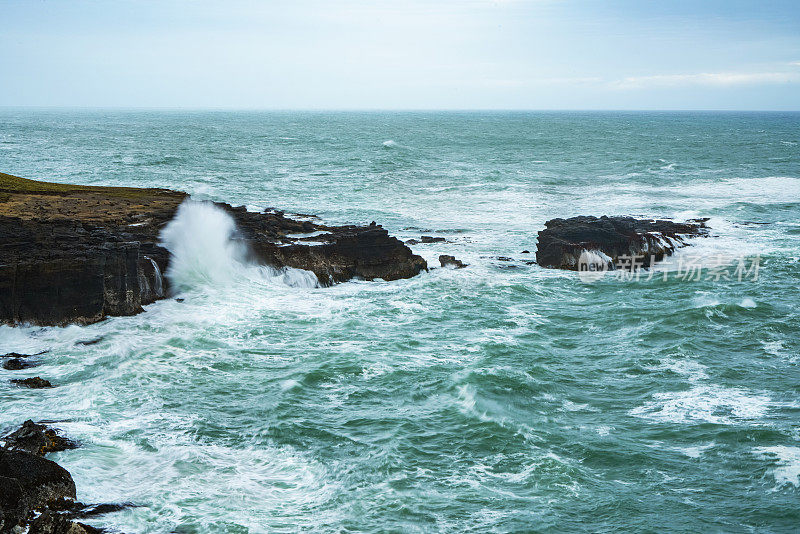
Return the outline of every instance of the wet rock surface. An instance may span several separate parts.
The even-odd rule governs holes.
[[[37,424],[30,420],[26,420],[20,428],[4,437],[5,447],[8,450],[24,451],[41,456],[51,452],[55,452],[77,448],[78,444],[71,440],[62,436],[54,429],[42,424]]]
[[[0,173],[0,324],[28,323],[41,325],[90,324],[111,315],[132,315],[142,311],[142,306],[169,295],[168,281],[159,275],[168,269],[170,254],[160,243],[160,232],[187,198],[185,193],[171,190],[80,186],[39,182]],[[278,268],[293,267],[313,271],[323,286],[355,278],[392,280],[414,276],[427,268],[426,262],[375,222],[367,226],[327,226],[310,216],[292,218],[277,209],[256,213],[224,203],[215,203],[234,218],[240,238],[247,243],[255,261]]]
[[[585,251],[599,253],[606,256],[611,268],[623,256],[637,256],[645,267],[652,261],[659,261],[673,253],[676,249],[687,245],[686,239],[707,234],[706,220],[699,220],[682,223],[666,220],[638,219],[630,217],[602,217],[582,216],[565,219],[553,219],[545,223],[545,229],[538,233],[538,248],[536,254],[537,263],[544,267],[577,270],[581,254]]]
[[[43,351],[38,353],[29,355],[12,352],[0,356],[3,361],[2,369],[9,370],[23,370],[38,365],[38,361],[37,357],[49,352],[47,351]]]
[[[71,475],[56,463],[29,452],[0,449],[0,533],[11,532],[16,526],[28,521],[33,511],[46,509],[48,503],[60,499],[76,499],[76,487]]]
[[[441,255],[438,257],[441,267],[453,267],[457,269],[463,268],[468,265],[457,259],[451,255]]]
[[[50,511],[46,510],[31,522],[29,527],[28,534],[96,534],[102,532],[102,530],[77,522],[72,521],[68,516]]]
[[[20,428],[3,438],[5,445],[0,451],[0,534],[23,532],[30,534],[81,534],[102,532],[101,530],[73,520],[115,512],[134,506],[130,503],[86,504],[76,501],[76,486],[69,472],[54,462],[43,457],[47,453],[76,448],[76,443],[61,436],[57,430],[28,420]]]

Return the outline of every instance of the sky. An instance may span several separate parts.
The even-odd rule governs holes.
[[[800,110],[800,0],[750,0],[585,0],[408,0],[236,0],[218,1],[196,0],[0,0],[0,106],[257,109],[670,109]]]

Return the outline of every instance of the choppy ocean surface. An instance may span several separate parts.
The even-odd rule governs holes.
[[[0,327],[0,353],[50,351],[35,370],[1,372],[0,430],[10,430],[28,418],[52,421],[84,446],[52,456],[74,475],[82,502],[132,502],[140,506],[91,521],[127,533],[154,532],[396,531],[669,532],[791,532],[800,526],[800,113],[340,113],[80,112],[0,111],[0,170],[21,176],[69,183],[168,187],[189,191],[197,198],[316,214],[329,223],[381,223],[398,237],[442,236],[449,242],[412,246],[435,267],[438,254],[452,254],[470,264],[463,270],[435,269],[407,281],[353,282],[322,289],[229,266],[210,220],[186,225],[173,239],[191,244],[204,275],[179,274],[184,301],[159,301],[137,316],[66,328]],[[586,284],[574,274],[529,265],[545,220],[582,214],[710,219],[711,234],[679,254],[723,259],[732,276],[681,280],[678,269],[632,281],[611,276]],[[32,376],[32,371],[59,386],[48,391],[12,387],[9,378]],[[740,257],[759,258],[760,270],[740,280],[733,273]]]

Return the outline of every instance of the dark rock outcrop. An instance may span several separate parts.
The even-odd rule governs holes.
[[[100,534],[102,530],[77,522],[72,521],[67,515],[57,513],[50,510],[46,510],[30,522],[28,534]]]
[[[128,503],[113,503],[91,504],[86,504],[76,501],[67,510],[69,518],[86,518],[120,511],[135,507],[135,505]],[[51,504],[50,508],[52,509],[53,505]]]
[[[60,499],[75,499],[76,495],[75,483],[68,472],[54,462],[28,452],[0,449],[0,533],[10,532],[14,527],[27,521],[34,510],[44,509],[51,502]]]
[[[142,306],[169,295],[169,283],[159,275],[168,269],[170,254],[159,244],[161,230],[172,219],[187,195],[181,192],[162,189],[75,186],[34,181],[0,173],[0,324],[32,323],[41,325],[90,324],[110,315],[132,315],[142,311]],[[330,227],[322,224],[312,217],[292,218],[279,211],[248,212],[245,208],[216,203],[234,218],[241,239],[246,242],[256,261],[278,268],[293,267],[313,271],[323,286],[355,278],[391,280],[413,276],[428,268],[425,261],[379,225]]]
[[[58,434],[56,430],[45,425],[35,423],[31,420],[26,420],[20,428],[3,438],[7,450],[23,451],[42,456],[48,453],[77,448],[79,446],[75,442]]]
[[[33,367],[39,362],[31,361],[31,359],[46,353],[49,351],[43,351],[36,354],[30,355],[17,353],[15,352],[8,353],[0,357],[5,360],[2,367],[7,370],[20,370]]]
[[[467,266],[467,264],[465,264],[460,260],[456,259],[453,255],[440,255],[438,259],[442,267],[446,267],[451,266],[457,269],[463,268]]]
[[[581,254],[585,251],[594,254],[608,264],[607,268],[613,268],[622,256],[635,257],[646,267],[652,261],[659,261],[673,253],[676,249],[687,245],[684,239],[707,234],[707,228],[702,220],[681,223],[665,220],[643,220],[630,217],[601,217],[582,216],[565,219],[553,219],[545,223],[545,230],[540,231],[538,235],[537,263],[544,267],[577,270]]]
[[[83,187],[32,181],[0,173],[0,238],[0,324],[30,323],[43,325],[86,324],[98,321],[108,315],[131,315],[142,311],[142,306],[157,299],[154,263],[165,268],[169,253],[157,244],[159,225],[169,220],[186,194],[158,189]]]
[[[67,471],[53,462],[42,457],[47,453],[76,448],[76,443],[59,435],[57,430],[27,419],[19,429],[4,438],[5,447],[0,449],[0,534],[27,532],[31,534],[77,534],[98,533],[102,531],[74,520],[119,511],[135,505],[128,503],[86,504],[76,501],[76,489],[73,479]]]
[[[20,386],[29,388],[33,389],[37,389],[52,388],[53,386],[49,381],[38,376],[29,378],[21,379],[12,379],[11,382]]]
[[[235,208],[223,203],[216,205],[232,215],[239,233],[257,262],[276,267],[290,267],[308,270],[315,274],[322,285],[329,285],[355,278],[393,280],[412,277],[427,269],[426,261],[415,254],[400,240],[389,235],[387,230],[373,222],[368,226],[328,226],[304,220],[296,220],[283,215],[249,212],[244,207]],[[301,234],[314,234],[309,237]]]

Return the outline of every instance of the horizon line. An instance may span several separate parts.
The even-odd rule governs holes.
[[[217,107],[189,106],[185,107],[171,106],[76,106],[24,105],[0,105],[0,110],[77,111],[159,111],[182,112],[297,112],[301,113],[350,112],[384,112],[413,113],[432,112],[475,113],[498,112],[502,113],[515,112],[664,112],[668,113],[685,112],[731,112],[764,113],[799,113],[800,109],[784,109],[776,108],[768,109],[746,108],[563,108],[407,108],[354,108],[276,107]]]

